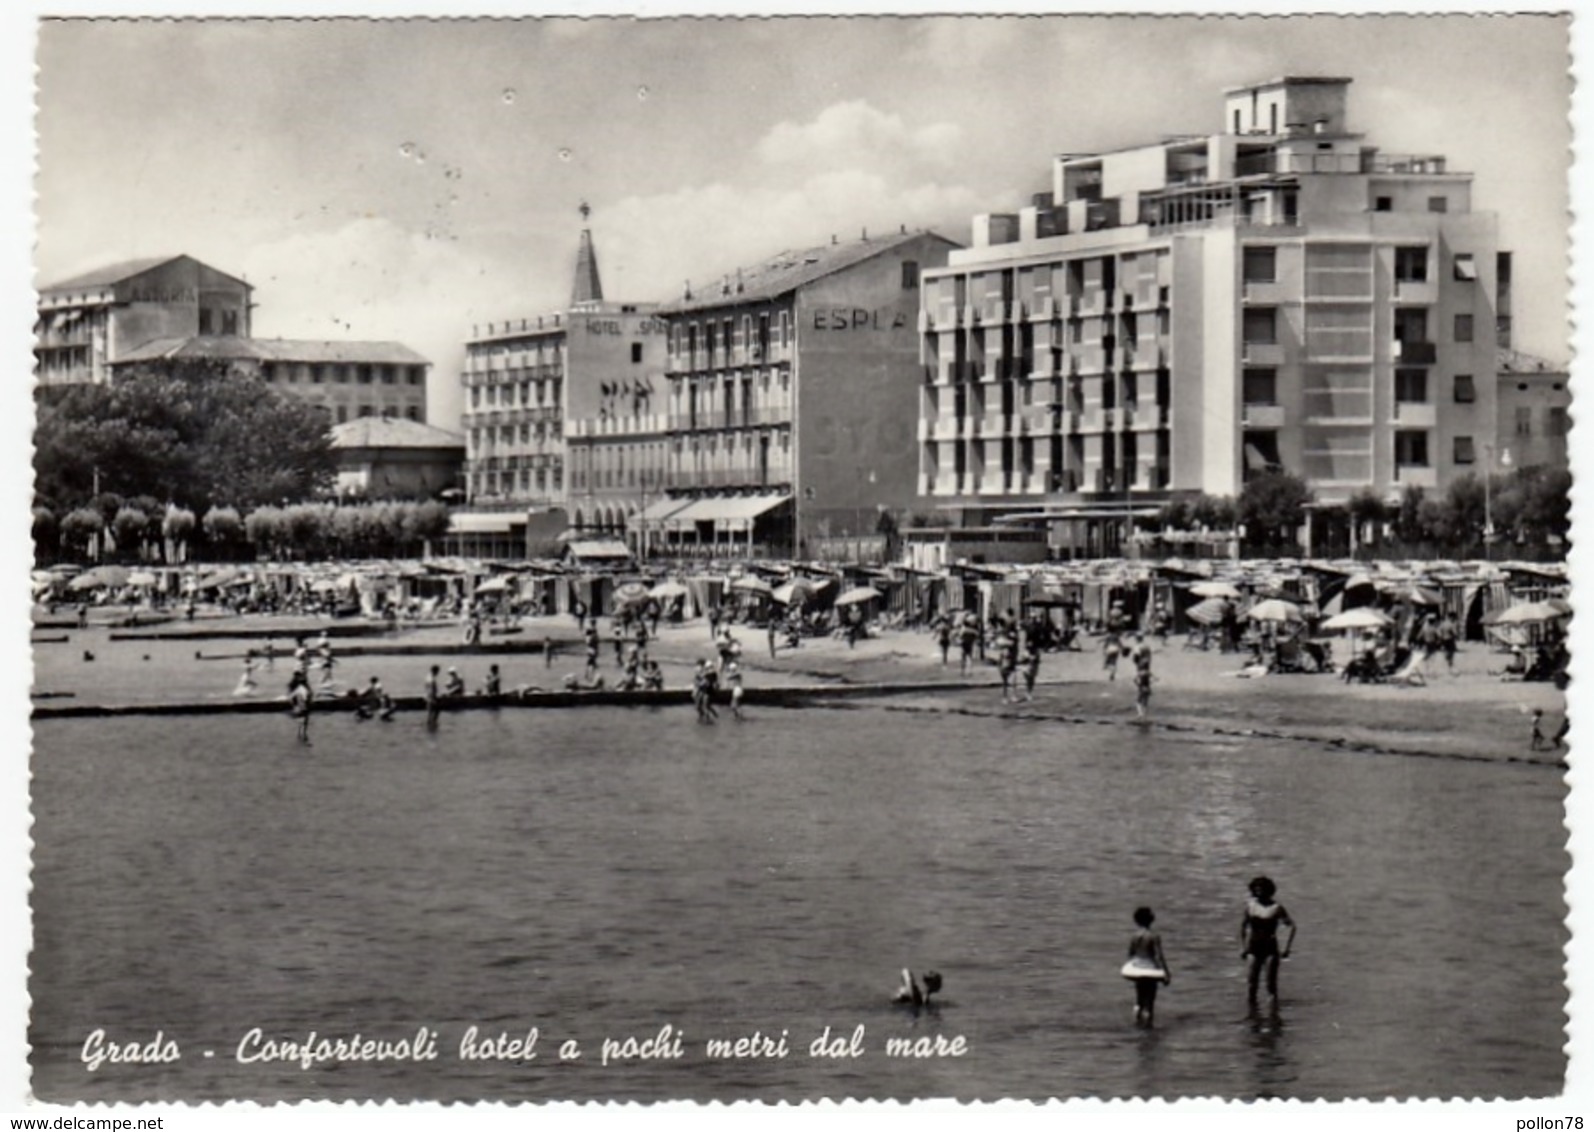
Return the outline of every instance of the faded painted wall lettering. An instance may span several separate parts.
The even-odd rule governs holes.
[[[196,293],[192,288],[137,288],[130,293],[130,301],[145,303],[190,303],[198,301]]]
[[[589,319],[586,324],[590,335],[622,336],[627,332],[621,321],[617,319]],[[660,319],[647,319],[635,323],[631,328],[630,333],[641,335],[663,335],[666,331],[666,324]]]
[[[886,330],[902,329],[909,325],[908,316],[904,312],[890,308],[879,308],[871,310],[862,308],[823,308],[814,310],[813,329],[823,331],[836,331],[857,329]]]

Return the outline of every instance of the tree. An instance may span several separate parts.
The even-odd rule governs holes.
[[[1295,545],[1295,531],[1303,523],[1307,505],[1313,501],[1313,492],[1302,478],[1288,471],[1271,471],[1254,476],[1245,483],[1236,506],[1238,518],[1246,527],[1246,543],[1264,552],[1293,549]]]
[[[34,543],[36,560],[42,561],[52,556],[58,544],[59,536],[59,527],[54,513],[47,507],[35,506],[32,511],[32,536]]]
[[[1402,492],[1394,521],[1395,536],[1409,550],[1430,541],[1431,533],[1425,518],[1426,493],[1423,488],[1410,484]]]
[[[335,468],[323,411],[279,392],[248,371],[214,360],[197,360],[134,368],[109,385],[44,386],[36,394],[35,467],[39,492],[52,499],[80,501],[89,497],[97,477],[108,493],[141,494],[201,509],[216,503],[251,505],[311,498],[330,484]]]
[[[70,511],[61,521],[60,528],[63,539],[70,547],[86,556],[92,539],[101,534],[104,528],[104,522],[99,510],[85,507]]]
[[[126,506],[117,512],[112,524],[112,530],[118,546],[123,554],[134,554],[141,551],[144,543],[144,538],[149,526],[149,516],[137,507]]]
[[[1211,530],[1231,530],[1237,523],[1237,508],[1234,500],[1226,496],[1217,496],[1204,493],[1197,497],[1191,507],[1191,517],[1196,526]]]

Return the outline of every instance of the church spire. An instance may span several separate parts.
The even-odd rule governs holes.
[[[590,230],[586,225],[592,209],[584,201],[579,208],[583,223],[578,250],[571,301],[572,306],[603,301],[603,295],[596,257],[592,242]]]

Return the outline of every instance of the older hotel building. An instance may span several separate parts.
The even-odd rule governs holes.
[[[250,333],[252,287],[247,282],[214,269],[184,254],[114,264],[42,287],[37,302],[35,333],[36,372],[41,384],[104,383],[111,378],[111,366],[130,351],[153,340],[209,336],[247,337]]]
[[[1053,545],[1090,553],[1112,552],[1131,509],[1154,508],[1176,492],[1234,495],[1254,472],[1282,466],[1307,478],[1320,501],[1335,502],[1367,488],[1392,498],[1409,485],[1438,490],[1479,466],[1495,436],[1496,240],[1494,217],[1471,211],[1471,176],[1448,170],[1444,157],[1383,154],[1346,125],[1348,78],[1290,77],[1226,91],[1222,132],[1106,153],[1056,157],[1050,190],[1017,214],[976,216],[973,246],[926,274],[920,325],[925,373],[920,406],[920,491],[971,526],[1010,516],[1050,523]]]
[[[837,553],[835,541],[874,536],[881,510],[899,511],[916,505],[916,472],[912,434],[919,378],[917,328],[921,271],[943,265],[956,244],[932,232],[906,232],[782,253],[658,308],[668,330],[665,466],[667,496],[648,504],[636,525],[654,545],[675,553],[818,556]]]
[[[466,438],[466,487],[469,509],[454,516],[455,533],[496,537],[501,545],[523,545],[528,513],[567,510],[569,526],[591,534],[624,533],[627,516],[640,511],[662,477],[662,415],[663,329],[651,313],[652,305],[605,301],[590,232],[582,229],[571,301],[568,309],[481,327],[466,344],[462,428]]]

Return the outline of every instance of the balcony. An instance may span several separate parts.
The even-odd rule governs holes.
[[[1430,341],[1396,339],[1392,351],[1392,358],[1401,365],[1436,365],[1437,355],[1436,344]]]
[[[1429,305],[1437,303],[1439,299],[1439,289],[1436,282],[1427,280],[1404,280],[1397,278],[1393,283],[1392,296],[1395,302]]]
[[[1033,321],[1051,321],[1059,316],[1059,305],[1053,296],[1048,295],[1043,297],[1036,298],[1029,306],[1029,318]]]
[[[1241,425],[1245,428],[1277,429],[1284,425],[1284,410],[1282,406],[1271,404],[1242,404],[1241,409]]]
[[[1281,286],[1276,280],[1252,281],[1242,282],[1242,300],[1247,303],[1255,303],[1265,305],[1275,305],[1283,301],[1285,297]]]
[[[1133,409],[1128,427],[1137,432],[1155,431],[1167,426],[1166,410],[1158,404],[1141,402]]]
[[[1393,421],[1402,427],[1411,428],[1434,428],[1437,422],[1437,410],[1435,404],[1428,402],[1397,401],[1394,406]]]
[[[1273,366],[1285,364],[1285,348],[1279,342],[1247,342],[1242,343],[1242,360],[1247,364]]]

